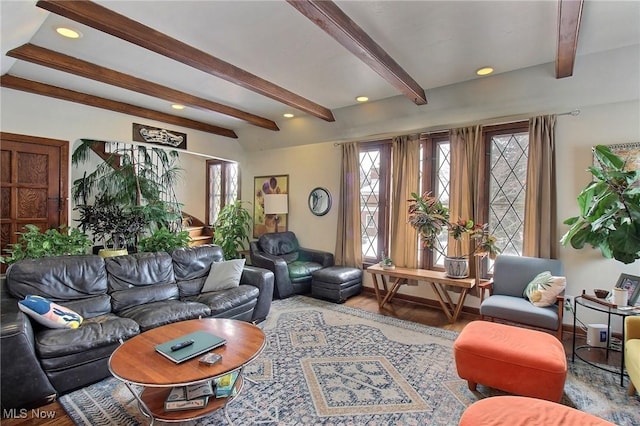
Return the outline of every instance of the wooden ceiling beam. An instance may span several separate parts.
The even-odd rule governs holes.
[[[237,139],[236,133],[232,130],[209,124],[168,114],[161,112],[88,94],[58,87],[6,74],[0,77],[0,86],[64,100],[131,115],[176,125],[222,136]]]
[[[124,40],[215,76],[330,122],[336,121],[330,110],[311,101],[209,54],[102,6],[87,0],[77,1],[39,0],[36,5],[41,8]]]
[[[344,47],[364,62],[397,89],[417,105],[425,105],[427,101],[424,89],[360,27],[339,8],[334,2],[326,0],[287,0],[288,3],[337,41]]]
[[[196,108],[213,111],[249,122],[251,124],[271,130],[280,130],[275,122],[234,108],[201,98],[126,74],[41,47],[31,44],[26,44],[7,52],[8,56],[90,79],[172,102],[179,103]]]
[[[582,14],[584,0],[558,0],[558,40],[556,62],[556,79],[568,77],[573,75],[573,71],[577,49],[579,30]]]

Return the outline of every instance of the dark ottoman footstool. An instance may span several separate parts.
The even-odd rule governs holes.
[[[362,286],[362,270],[356,268],[340,266],[325,267],[312,273],[311,296],[323,299],[338,303],[343,303],[347,298],[360,293]]]

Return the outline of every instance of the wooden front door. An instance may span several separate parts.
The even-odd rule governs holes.
[[[17,232],[21,232],[25,224],[33,224],[44,230],[68,224],[67,209],[68,181],[68,165],[69,145],[67,141],[50,139],[0,132],[0,149],[1,153],[0,174],[0,248],[5,255],[4,249],[10,244],[17,242]]]

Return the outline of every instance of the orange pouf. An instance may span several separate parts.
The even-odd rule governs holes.
[[[566,355],[562,344],[553,336],[543,332],[483,321],[473,321],[466,326],[454,343],[454,354],[458,375],[468,381],[469,389],[476,390],[476,384],[480,384],[514,394],[544,399],[557,402],[562,398],[567,369]]]
[[[513,396],[498,396],[484,399],[474,403],[466,409],[459,421],[459,426],[561,426],[610,426],[614,424],[594,416],[566,406],[551,402],[532,398]]]

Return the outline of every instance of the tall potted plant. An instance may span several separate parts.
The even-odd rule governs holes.
[[[80,214],[80,226],[84,232],[89,231],[93,237],[94,244],[100,243],[101,247],[98,254],[104,257],[118,256],[128,254],[128,247],[136,247],[139,234],[145,226],[146,222],[143,212],[139,209],[124,208],[113,202],[108,196],[104,195],[96,200],[93,205],[80,205],[76,207]]]
[[[242,201],[238,200],[234,202],[226,205],[222,208],[214,225],[214,243],[218,245],[222,248],[225,259],[235,259],[240,257],[238,252],[245,247],[245,243],[249,244],[249,237],[251,230],[252,220],[250,212],[242,205]]]
[[[93,170],[73,182],[73,197],[78,209],[81,213],[80,223],[87,229],[99,232],[98,239],[106,240],[103,235],[128,234],[127,243],[136,247],[139,238],[144,234],[148,235],[160,227],[175,229],[181,228],[181,205],[175,201],[174,187],[179,176],[180,170],[176,163],[179,153],[158,148],[149,149],[143,145],[135,145],[117,143],[110,153],[105,152],[104,146],[105,142],[83,139],[72,154],[72,165],[77,166],[88,161],[91,152],[96,152],[102,160]],[[97,213],[103,213],[100,226],[91,222]],[[121,215],[109,214],[109,208],[116,209]],[[110,242],[119,246],[118,238],[111,238]],[[91,197],[95,200],[93,205],[89,202]]]
[[[580,212],[578,216],[568,218],[563,222],[571,227],[561,239],[561,243],[566,246],[570,244],[573,248],[581,249],[587,244],[599,249],[605,258],[613,258],[628,265],[640,259],[640,170],[626,170],[626,161],[616,155],[606,146],[598,145],[592,150],[598,166],[592,166],[588,169],[593,176],[593,180],[580,192],[577,199]]]
[[[497,240],[489,231],[488,224],[476,224],[472,219],[460,219],[455,222],[450,222],[449,210],[439,200],[427,193],[421,196],[412,192],[412,198],[409,202],[409,222],[418,232],[425,248],[434,249],[445,257],[445,271],[448,276],[454,278],[464,278],[468,276],[468,256],[473,253],[478,254],[485,254],[493,258],[500,253],[500,249],[496,246]],[[440,234],[445,230],[454,242],[453,257],[443,251],[439,241]],[[466,236],[473,241],[473,251],[465,252],[462,247],[462,243]]]

